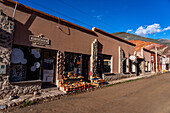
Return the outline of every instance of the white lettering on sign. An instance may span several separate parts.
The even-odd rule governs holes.
[[[50,44],[50,40],[48,38],[44,38],[44,34],[43,36],[42,34],[38,36],[30,35],[29,37],[29,41],[30,41],[35,44],[41,46],[49,45]]]

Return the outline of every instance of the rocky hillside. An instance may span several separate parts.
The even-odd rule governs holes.
[[[160,44],[164,44],[165,45],[170,46],[170,40],[166,39],[161,39],[155,40],[157,39],[152,39],[140,36],[137,35],[124,32],[115,32],[117,33],[113,33],[113,35],[117,36],[126,40],[139,40],[147,42],[152,42]]]

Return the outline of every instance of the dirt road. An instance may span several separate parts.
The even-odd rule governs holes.
[[[125,83],[116,85],[110,87],[104,88],[91,92],[84,93],[72,96],[66,97],[62,99],[49,102],[42,104],[35,105],[28,107],[19,109],[15,111],[12,112],[17,113],[170,113],[170,73],[166,73],[166,74],[159,75],[154,77],[148,78],[143,79]]]

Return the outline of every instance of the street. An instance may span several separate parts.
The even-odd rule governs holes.
[[[48,102],[41,104],[33,105],[29,107],[21,108],[14,111],[10,111],[13,113],[169,113],[170,111],[170,73],[166,73],[161,75],[160,75],[149,78],[133,81],[115,85],[108,87],[103,88],[90,92],[83,93],[76,95],[65,97],[59,100]]]

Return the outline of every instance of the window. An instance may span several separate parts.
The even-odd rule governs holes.
[[[40,63],[41,59],[41,49],[37,48],[35,48],[23,46],[14,45],[12,50],[11,59],[11,64],[10,77],[10,81],[13,82],[19,81],[32,80],[36,80],[40,78],[40,71],[41,61]]]
[[[104,56],[104,67],[103,72],[105,73],[109,73],[111,70],[111,57],[108,57]]]
[[[97,64],[98,68],[97,66],[98,70],[98,73],[100,77],[101,77],[103,73],[110,73],[111,71],[111,56],[107,55],[105,55],[99,54],[98,57],[98,66]]]

